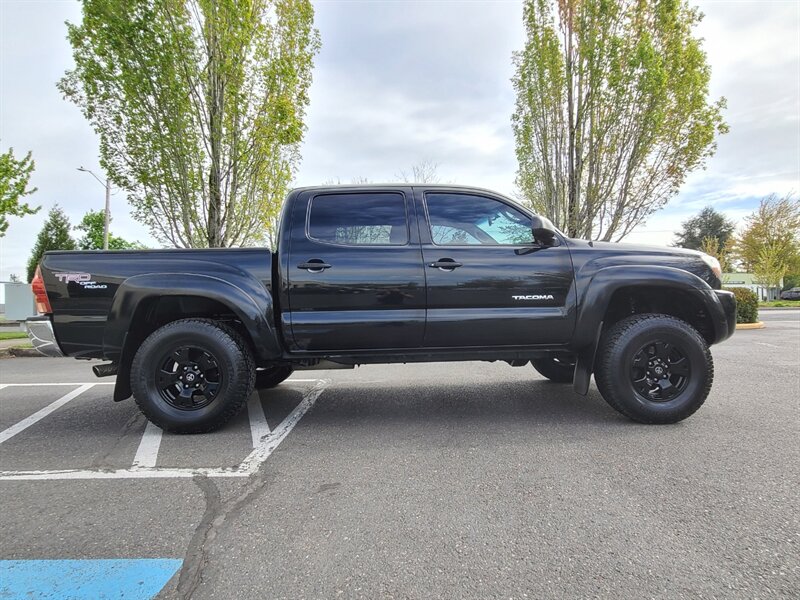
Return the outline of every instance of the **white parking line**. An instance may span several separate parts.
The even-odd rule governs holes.
[[[302,400],[275,430],[263,438],[250,454],[238,467],[252,473],[266,460],[312,406],[330,382],[329,380],[317,380],[317,384],[308,392],[304,396]]]
[[[112,381],[113,382],[72,382],[40,383],[15,383],[1,384],[5,387],[36,387],[59,386],[89,386],[112,385],[116,383]]]
[[[93,480],[126,479],[185,478],[201,476],[225,478],[230,477],[247,477],[256,472],[261,465],[272,453],[310,409],[329,384],[330,380],[308,380],[317,383],[311,389],[304,393],[302,400],[277,428],[261,437],[253,450],[237,468],[166,468],[134,466],[126,469],[106,470],[86,470],[80,469],[13,471],[0,471],[0,481],[19,480],[33,481],[38,480]],[[84,390],[80,389],[70,393],[76,395]],[[287,383],[295,383],[301,380],[287,380]],[[140,448],[145,442],[144,436]],[[88,384],[86,389],[92,385]]]
[[[0,433],[0,444],[6,441],[34,424],[81,394],[94,386],[94,384],[84,384],[76,389],[68,393],[52,403]]]
[[[250,425],[252,443],[253,449],[260,444],[264,437],[270,434],[270,429],[258,393],[254,392],[248,400],[247,407]]]
[[[162,438],[162,430],[151,422],[148,421],[133,462],[132,468],[152,468],[156,466],[157,458],[160,445]]]

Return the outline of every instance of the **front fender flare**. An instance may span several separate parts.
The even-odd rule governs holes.
[[[726,312],[717,293],[703,280],[690,272],[673,267],[653,265],[620,265],[605,267],[595,272],[583,286],[579,286],[578,303],[579,309],[574,336],[571,345],[578,357],[574,382],[575,391],[584,394],[588,388],[589,378],[593,369],[594,358],[603,324],[611,299],[616,291],[623,288],[655,287],[681,291],[692,295],[700,301],[708,313],[714,326],[714,337],[711,343],[722,341],[731,335]]]

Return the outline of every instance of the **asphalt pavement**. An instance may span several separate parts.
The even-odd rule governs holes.
[[[530,367],[513,368],[503,363],[446,363],[360,367],[353,371],[301,371],[276,389],[256,393],[240,416],[220,433],[174,437],[148,427],[132,401],[112,403],[109,381],[93,377],[88,364],[69,359],[16,358],[0,361],[0,559],[18,569],[32,561],[110,569],[119,586],[124,579],[115,562],[147,560],[154,576],[133,573],[140,597],[173,598],[312,598],[787,597],[800,595],[800,310],[761,311],[766,329],[740,332],[712,350],[716,367],[715,384],[705,406],[685,422],[669,426],[646,426],[629,422],[604,403],[593,384],[586,398],[542,378]]]

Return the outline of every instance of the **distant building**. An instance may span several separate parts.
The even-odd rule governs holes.
[[[767,301],[779,299],[783,283],[782,279],[779,286],[775,287],[769,287],[756,283],[754,274],[748,273],[723,273],[722,276],[723,287],[742,287],[747,288],[755,292],[760,301]]]

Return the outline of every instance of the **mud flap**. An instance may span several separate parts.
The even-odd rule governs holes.
[[[603,322],[600,322],[592,344],[577,353],[577,357],[573,381],[573,388],[576,393],[583,395],[587,395],[593,369],[595,356],[603,326]]]

